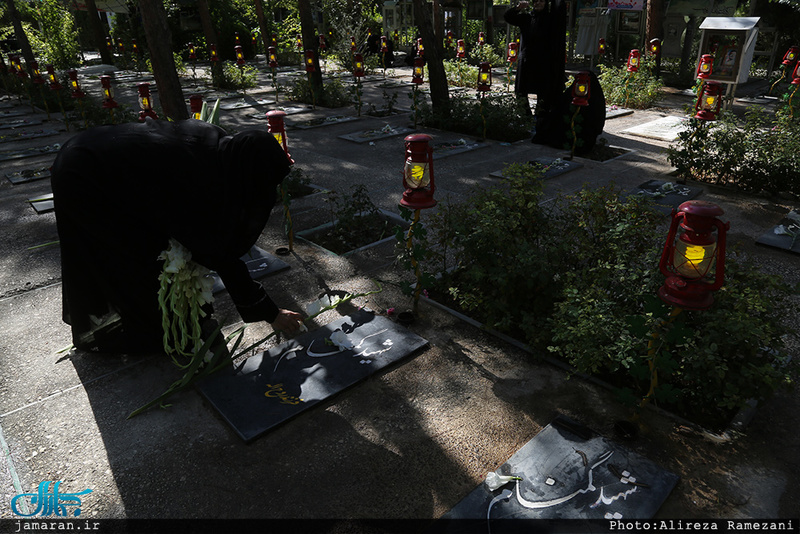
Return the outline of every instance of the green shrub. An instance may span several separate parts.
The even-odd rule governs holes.
[[[607,105],[614,105],[627,108],[646,109],[656,104],[661,97],[662,81],[653,75],[654,63],[652,58],[648,57],[643,59],[637,72],[629,73],[625,64],[618,67],[600,65],[601,73],[598,77],[604,94]]]
[[[291,100],[308,104],[320,105],[325,107],[336,108],[350,105],[354,101],[350,91],[339,79],[333,78],[323,81],[323,95],[313,95],[311,91],[311,86],[307,77],[296,77],[287,91]]]
[[[491,93],[481,100],[469,95],[450,95],[450,109],[446,112],[435,112],[426,104],[420,106],[420,122],[426,126],[478,137],[511,142],[530,137],[532,118],[523,113],[514,95],[510,93]]]
[[[670,318],[670,309],[655,296],[664,279],[657,268],[667,222],[641,197],[621,198],[621,192],[612,187],[581,191],[543,204],[541,172],[529,165],[515,165],[504,170],[505,178],[496,186],[479,190],[462,204],[441,203],[436,214],[430,218],[426,271],[439,272],[436,294],[448,293],[456,305],[485,324],[558,356],[580,372],[602,377],[619,388],[620,398],[638,404],[647,394],[651,384],[651,363],[658,376],[653,402],[698,420],[718,422],[752,398],[761,399],[789,381],[792,369],[782,366],[786,361],[784,318],[792,312],[787,299],[792,291],[777,277],[764,275],[737,253],[729,251],[726,260],[726,280],[709,311],[684,311]]]
[[[794,113],[779,112],[773,120],[759,107],[751,107],[745,114],[744,121],[740,122],[734,114],[722,112],[717,121],[703,121],[691,118],[687,122],[687,128],[680,133],[675,143],[668,148],[668,160],[675,166],[679,176],[721,185],[733,186],[749,192],[759,192],[763,190],[774,193],[785,192],[800,195],[800,174],[797,170],[800,165],[800,121],[793,117]]]
[[[453,60],[443,60],[448,86],[465,87],[469,87],[473,88],[477,86],[478,76],[479,72],[478,68],[469,64],[462,60],[455,59]],[[426,69],[426,79],[429,79]]]

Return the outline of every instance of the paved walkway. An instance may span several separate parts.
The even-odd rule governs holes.
[[[566,376],[562,369],[532,359],[523,351],[434,308],[422,305],[422,319],[409,327],[431,344],[413,358],[338,395],[246,446],[194,391],[174,397],[171,407],[126,420],[127,414],[163,390],[180,375],[170,362],[158,357],[92,356],[79,352],[57,354],[71,342],[69,328],[60,321],[61,295],[58,246],[32,247],[57,240],[53,213],[37,214],[26,200],[50,192],[48,179],[13,185],[3,177],[0,186],[0,426],[4,461],[0,465],[0,518],[14,518],[9,503],[17,493],[35,493],[41,481],[61,481],[63,491],[93,490],[82,498],[81,519],[146,518],[261,518],[265,529],[276,519],[421,519],[422,523],[394,524],[395,531],[413,530],[444,514],[561,412],[612,438],[614,421],[628,416],[605,388]],[[782,393],[762,407],[741,438],[721,445],[680,430],[680,423],[660,413],[648,414],[645,433],[629,447],[682,477],[656,517],[668,518],[797,518],[799,459],[796,420],[800,404],[797,394]],[[402,192],[400,177],[404,156],[401,136],[360,144],[338,137],[365,130],[409,126],[408,113],[383,119],[370,117],[309,129],[289,130],[291,156],[316,185],[347,194],[355,184],[365,184],[374,203],[393,212]],[[626,133],[628,129],[666,117],[680,116],[688,97],[669,95],[670,106],[608,119],[603,138],[631,152],[605,163],[579,159],[582,168],[548,181],[547,195],[612,182],[627,191],[651,179],[670,180],[665,141]],[[361,291],[373,288],[371,278],[397,280],[391,244],[348,258],[332,256],[299,240],[286,260],[292,268],[264,281],[280,305],[300,310],[327,290]],[[761,256],[764,267],[798,281],[796,257],[752,244],[798,203],[780,198],[754,198],[704,186],[702,198],[721,204],[731,222],[730,239]],[[473,186],[487,187],[497,182],[490,175],[510,163],[564,154],[525,141],[511,144],[488,140],[484,148],[436,160],[437,198],[465,198]],[[24,112],[23,118],[45,121],[27,130],[56,129],[56,136],[0,143],[0,151],[64,142],[71,135],[61,122],[10,98],[2,112]],[[232,130],[266,126],[264,105],[222,112],[221,125]],[[326,217],[319,197],[296,204],[295,228],[310,227]],[[408,299],[391,287],[363,303],[376,310],[409,307]],[[53,154],[0,162],[3,174],[50,164]],[[275,215],[258,243],[269,252],[285,244]],[[229,318],[226,331],[241,325],[228,299],[221,295],[217,315]],[[333,110],[317,108],[289,118],[355,115],[354,108]],[[366,82],[365,98],[380,108],[383,91],[379,80]],[[341,524],[330,530],[375,532],[393,525]],[[462,134],[421,129],[440,142],[462,139]],[[118,99],[133,104],[133,83],[118,86]],[[407,89],[399,88],[398,106],[408,109]],[[251,340],[267,333],[264,326],[248,329]],[[286,531],[302,532],[304,527],[279,523]],[[249,97],[270,98],[268,91],[247,92]],[[411,74],[397,68],[394,73],[407,83]],[[16,524],[2,523],[0,532],[17,530]],[[83,77],[84,87],[99,82]],[[336,319],[332,311],[321,322]]]

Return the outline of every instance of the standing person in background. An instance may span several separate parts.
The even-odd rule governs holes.
[[[522,0],[515,6],[506,11],[504,15],[506,22],[520,28],[520,47],[515,85],[515,93],[529,115],[528,94],[537,94],[537,103],[535,113],[535,129],[532,141],[538,144],[549,144],[552,129],[557,126],[558,116],[557,110],[559,101],[565,85],[566,35],[566,8],[564,0],[536,0],[531,3],[526,0]],[[532,12],[527,11],[532,4]]]

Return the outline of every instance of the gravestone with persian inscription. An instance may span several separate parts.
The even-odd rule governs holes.
[[[513,523],[501,520],[550,519],[648,519],[653,517],[677,483],[679,477],[624,446],[594,432],[590,429],[563,416],[558,416],[496,471],[498,475],[517,477],[492,490],[484,482],[442,517],[439,532],[461,532],[459,521],[448,524],[448,520],[469,519],[486,524],[482,530],[498,534],[508,531],[509,527],[517,528]],[[475,522],[467,524],[474,529]]]
[[[251,278],[255,280],[271,274],[275,274],[291,268],[288,264],[275,256],[265,251],[259,247],[253,246],[248,252],[240,258],[246,265]],[[212,271],[211,275],[215,281],[211,291],[215,294],[225,289],[224,285],[219,275]]]
[[[313,331],[298,336],[265,352],[249,358],[234,367],[220,372],[199,383],[197,388],[243,440],[249,442],[325,400],[381,370],[408,357],[429,342],[387,318],[362,309]]]

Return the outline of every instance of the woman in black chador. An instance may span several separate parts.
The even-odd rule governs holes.
[[[299,314],[277,307],[258,282],[251,280],[246,265],[239,258],[249,251],[263,230],[276,198],[276,188],[291,169],[285,153],[269,132],[252,130],[229,137],[223,129],[198,120],[171,122],[148,119],[144,122],[94,128],[72,138],[61,149],[52,168],[52,185],[62,257],[63,320],[71,326],[75,346],[85,350],[105,352],[158,351],[162,346],[161,312],[157,297],[163,262],[157,259],[173,237],[191,252],[192,260],[219,273],[244,322],[268,321],[275,329],[294,334],[303,319]]]
[[[520,48],[517,61],[518,65],[515,83],[515,92],[522,105],[530,112],[527,98],[527,94],[537,94],[537,101],[535,116],[535,133],[532,142],[549,144],[550,130],[559,119],[556,109],[565,85],[566,33],[566,9],[564,0],[536,0],[530,2],[523,0],[518,5],[507,10],[503,18],[510,24],[520,27]],[[530,4],[534,7],[532,13],[526,11]]]

